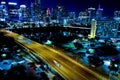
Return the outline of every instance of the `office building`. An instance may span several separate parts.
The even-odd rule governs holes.
[[[41,1],[39,0],[35,0],[35,4],[34,2],[33,7],[34,13],[35,21],[40,21],[41,17]]]
[[[114,11],[114,20],[120,23],[120,11]]]
[[[96,18],[96,9],[92,7],[88,8],[87,12],[88,10],[88,22],[91,23],[91,20]]]
[[[20,5],[19,14],[19,20],[22,21],[30,21],[30,14],[29,10],[26,5]]]
[[[68,12],[66,8],[64,8],[66,7],[60,4],[59,4],[53,9],[52,14],[53,12],[52,19],[56,20],[56,22],[63,24],[64,22],[64,18],[65,20],[68,16]]]
[[[68,18],[71,19],[75,19],[76,15],[75,12],[69,12],[68,14]]]
[[[51,17],[50,8],[43,8],[41,11],[41,20],[46,23],[49,24]]]
[[[79,18],[79,22],[81,25],[85,25],[88,24],[88,13],[86,11],[82,11],[79,13],[78,20]]]
[[[12,2],[8,2],[8,12],[9,20],[13,21],[17,21],[19,19],[18,8],[19,10],[17,3]]]
[[[99,7],[101,6],[99,5],[97,10],[96,13],[96,20],[101,20],[103,16],[103,8]]]
[[[5,21],[8,17],[7,7],[7,3],[3,1],[0,3],[0,21]]]
[[[92,19],[91,22],[91,29],[89,37],[89,39],[95,38],[96,36],[96,31],[97,27],[96,24],[97,26],[97,21],[94,19]]]
[[[114,11],[114,17],[120,17],[120,11]]]

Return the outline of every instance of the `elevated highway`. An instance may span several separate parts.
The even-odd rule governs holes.
[[[66,80],[106,80],[109,78],[107,77],[106,77],[103,75],[97,73],[91,70],[79,63],[78,63],[64,54],[61,54],[61,52],[54,50],[54,49],[47,46],[43,45],[31,40],[24,37],[13,32],[5,30],[0,30],[0,32],[4,33],[5,36],[13,38],[17,44],[18,43],[20,45],[33,53],[38,56],[47,64],[54,70],[58,73]]]

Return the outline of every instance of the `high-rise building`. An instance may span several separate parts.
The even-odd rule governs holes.
[[[84,25],[88,24],[88,13],[85,11],[81,11],[79,14],[78,18],[81,25],[83,24]]]
[[[91,23],[91,20],[96,18],[96,9],[92,7],[88,8],[88,22]]]
[[[60,4],[58,4],[52,11],[52,19],[56,20],[56,22],[61,23],[63,23],[65,18],[69,17],[68,16],[68,12],[66,8],[64,8],[66,7]]]
[[[41,18],[41,1],[39,0],[35,0],[35,4],[34,2],[33,7],[34,13],[35,21],[39,21]]]
[[[114,20],[120,23],[120,11],[114,11]]]
[[[99,5],[97,10],[96,13],[96,18],[97,20],[101,20],[103,13],[103,8],[99,7],[101,6]]]
[[[22,21],[29,21],[30,19],[30,14],[29,10],[26,5],[20,5],[19,14],[19,20]]]
[[[30,9],[31,13],[30,11],[31,15],[31,21],[34,21],[35,20],[35,16],[34,7],[34,3],[31,3]]]
[[[96,28],[97,30],[96,24],[97,26],[97,21],[94,19],[92,19],[91,22],[91,29],[89,37],[91,40],[91,38],[95,38],[96,34]]]
[[[114,11],[114,17],[120,17],[120,11]]]
[[[48,15],[47,8],[43,8],[41,11],[41,21],[42,19],[45,23],[46,22],[46,18],[48,18]]]
[[[47,8],[47,16],[50,16],[51,12],[50,14],[50,8]]]
[[[0,5],[0,21],[4,20],[2,21],[4,21],[8,18],[7,7],[7,3],[3,1],[2,1]]]
[[[68,18],[71,19],[75,19],[75,15],[76,17],[75,12],[69,12],[68,14]]]
[[[56,17],[57,13],[57,9],[56,8],[52,8],[52,12],[51,16],[52,20],[57,20],[57,15]]]
[[[51,16],[50,12],[50,8],[45,8],[41,10],[41,20],[45,22],[47,24],[49,24],[50,20],[50,16]]]
[[[8,12],[9,20],[15,21],[19,19],[18,8],[19,10],[17,3],[13,2],[8,2]]]

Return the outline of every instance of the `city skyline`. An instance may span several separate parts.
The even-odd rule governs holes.
[[[104,9],[103,15],[106,16],[113,16],[114,12],[114,11],[119,10],[120,10],[120,8],[119,1],[117,0],[118,1],[110,0],[111,1],[107,0],[90,0],[92,1],[86,0],[69,0],[71,1],[65,0],[66,1],[62,0],[41,0],[41,4],[42,8],[46,8],[49,7],[50,9],[55,7],[58,3],[62,3],[60,4],[64,6],[68,9],[69,12],[76,12],[77,16],[80,11],[84,11],[88,8],[91,7],[95,7],[97,9],[99,4],[102,6],[100,7]],[[8,1],[20,3],[18,5],[24,4],[28,6],[29,8],[30,6],[30,4],[35,1],[33,0],[26,1],[28,0],[24,1],[26,0],[0,0],[1,1],[3,1],[10,2]]]
[[[27,79],[34,80],[109,80],[120,80],[120,6],[118,1],[101,0],[69,0],[71,1],[65,0],[9,0],[0,0],[0,54],[0,80],[29,80]]]

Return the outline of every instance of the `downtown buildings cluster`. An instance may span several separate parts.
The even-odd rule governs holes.
[[[118,36],[118,32],[120,20],[120,11],[114,11],[114,16],[112,17],[106,17],[103,15],[104,9],[100,7],[100,5],[99,4],[97,9],[92,7],[89,8],[84,11],[80,11],[77,17],[75,12],[68,12],[67,8],[64,6],[60,4],[58,4],[55,8],[49,9],[51,8],[42,8],[41,5],[41,0],[35,0],[35,2],[31,3],[30,7],[27,6],[23,4],[24,5],[18,5],[18,3],[12,2],[8,2],[2,1],[0,5],[0,21],[11,22],[20,22],[19,24],[19,26],[22,21],[22,24],[26,22],[31,22],[36,23],[34,24],[38,26],[42,25],[42,26],[50,24],[60,24],[64,26],[74,26],[78,25],[81,26],[85,26],[92,25],[92,20],[94,19],[98,22],[94,24],[94,20],[93,23],[93,25],[96,27],[91,27],[91,34],[94,34],[94,36],[107,37],[116,37]]]

